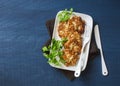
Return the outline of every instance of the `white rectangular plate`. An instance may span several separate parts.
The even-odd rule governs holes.
[[[85,27],[89,27],[90,31],[89,30],[90,34],[92,34],[93,20],[91,16],[81,13],[73,12],[73,14],[74,14],[81,17],[85,22]],[[90,40],[89,42],[86,46],[85,52],[83,52],[85,53],[81,52],[80,59],[84,60],[83,61],[83,64],[82,71],[86,68],[88,57],[90,44]],[[58,14],[63,11],[59,11],[56,16],[54,27],[53,36],[51,37],[57,39],[55,40],[60,40],[60,38],[58,34],[58,25],[59,23],[58,18]],[[74,66],[72,66],[68,67],[63,64],[64,65],[59,66],[53,65],[55,64],[50,64],[51,66],[57,68],[71,71],[75,71],[75,70],[77,66],[77,64]],[[80,62],[79,60],[78,62]],[[86,31],[86,28],[85,29]],[[83,39],[84,41],[84,38]]]

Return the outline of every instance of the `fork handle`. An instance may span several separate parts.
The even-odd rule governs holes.
[[[80,63],[79,61],[77,68],[74,73],[75,78],[76,77],[79,77],[82,71],[83,63],[84,65],[83,60],[80,59]]]
[[[75,77],[79,77],[81,73],[82,68],[81,67],[77,69],[74,74]]]

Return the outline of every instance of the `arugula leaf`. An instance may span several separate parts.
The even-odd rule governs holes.
[[[58,14],[58,19],[59,17],[60,22],[67,21],[70,17],[72,15],[73,9],[72,7],[69,12],[67,9],[66,9],[62,11],[62,12]]]
[[[51,63],[56,65],[60,65],[60,62],[63,63],[65,62],[62,57],[63,53],[62,49],[63,45],[67,40],[66,38],[59,40],[52,39],[51,44],[52,45],[47,46],[49,47],[45,46],[42,48],[43,54],[48,60],[49,65]],[[58,57],[59,57],[59,60],[55,59]]]
[[[49,51],[49,50],[46,46],[42,48],[43,52]]]

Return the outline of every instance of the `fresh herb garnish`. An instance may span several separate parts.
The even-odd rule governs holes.
[[[48,63],[51,63],[56,65],[60,65],[60,62],[63,63],[65,62],[62,57],[63,53],[62,48],[63,48],[63,44],[68,40],[65,38],[60,40],[52,39],[51,44],[52,45],[47,46],[49,47],[45,46],[42,48],[43,54],[48,60]],[[59,59],[56,58],[59,57]]]
[[[65,21],[66,21],[71,18],[69,17],[72,15],[73,9],[72,7],[69,12],[67,9],[66,9],[62,11],[62,12],[58,14],[58,17],[60,22]]]

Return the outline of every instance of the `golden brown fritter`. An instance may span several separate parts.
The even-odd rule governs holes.
[[[77,62],[79,58],[80,52],[81,54],[82,44],[82,39],[81,35],[84,33],[85,23],[81,18],[82,17],[74,16],[72,17],[67,21],[63,22],[60,22],[58,28],[58,33],[61,38],[67,38],[68,41],[64,43],[63,55],[62,57],[65,61],[66,62],[65,65],[68,66],[72,66],[76,65]]]

